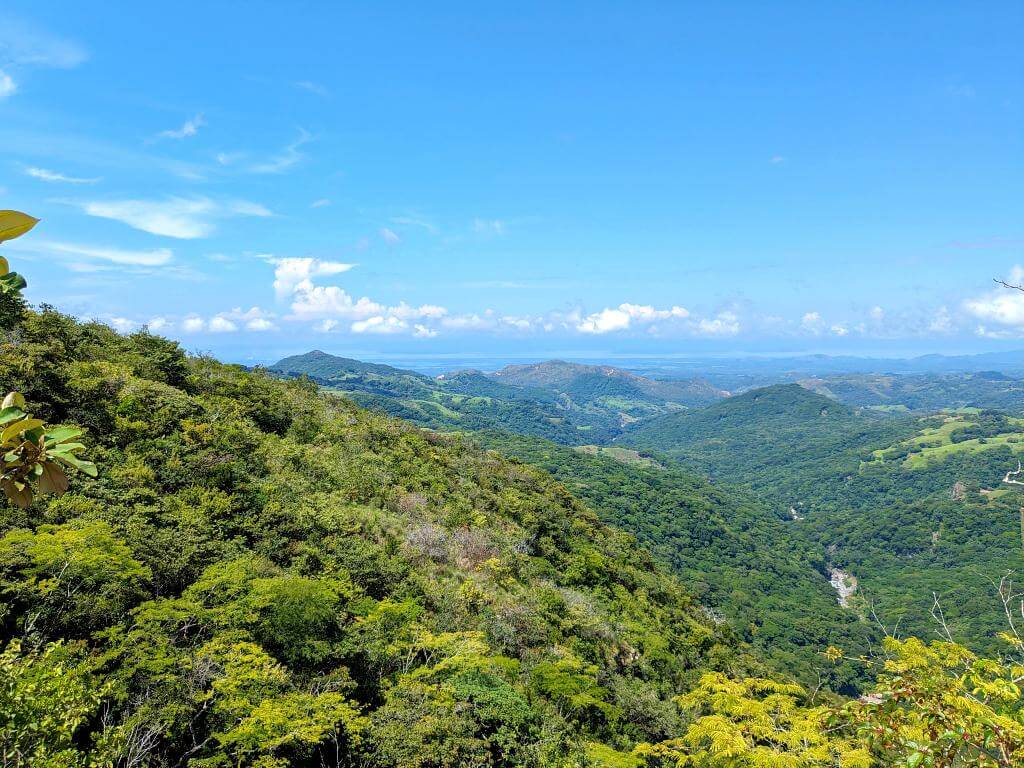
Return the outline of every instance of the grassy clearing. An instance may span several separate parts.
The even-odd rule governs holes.
[[[964,408],[948,412],[941,424],[924,428],[918,434],[887,448],[873,451],[871,463],[892,460],[901,460],[904,467],[911,470],[925,468],[929,463],[942,461],[957,453],[978,453],[1005,446],[1009,447],[1014,453],[1024,453],[1024,419],[1014,418],[1006,419],[1016,430],[991,436],[971,439],[956,443],[952,442],[952,433],[958,429],[971,426],[976,421],[971,417],[978,413],[978,409]]]
[[[607,446],[585,445],[574,449],[585,454],[606,456],[625,464],[636,465],[651,468],[661,469],[664,467],[652,458],[643,456],[638,451],[615,446]]]

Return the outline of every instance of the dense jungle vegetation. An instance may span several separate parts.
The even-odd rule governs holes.
[[[995,653],[1001,643],[995,635],[1006,621],[995,585],[1004,573],[1024,568],[1017,494],[1000,484],[1005,472],[1016,467],[1018,420],[989,410],[918,418],[904,415],[889,417],[857,411],[794,384],[755,390],[695,412],[670,416],[641,426],[623,440],[660,455],[661,451],[720,480],[745,485],[778,510],[791,509],[801,519],[794,522],[831,564],[852,573],[860,584],[852,609],[868,617],[874,611],[886,626],[899,624],[901,631],[925,637],[934,633],[933,593],[941,598],[953,635],[977,649]]]

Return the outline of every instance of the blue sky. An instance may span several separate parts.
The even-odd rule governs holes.
[[[992,277],[1020,279],[1024,243],[1024,4],[930,3],[410,3],[66,3],[13,1],[0,12],[0,207],[22,209],[44,219],[34,232],[2,250],[29,281],[29,298],[127,329],[145,323],[195,349],[239,360],[264,360],[314,347],[351,355],[552,355],[793,353],[898,354],[1024,347],[1024,295],[993,288]]]

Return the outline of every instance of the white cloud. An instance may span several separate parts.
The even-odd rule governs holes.
[[[251,331],[260,332],[277,330],[277,326],[269,320],[262,318],[256,318],[246,323],[246,329]]]
[[[321,198],[311,203],[310,208],[318,208],[327,207],[331,205],[331,200],[325,198]]]
[[[238,326],[233,322],[225,317],[219,315],[212,318],[209,323],[208,327],[211,332],[218,333],[223,333],[234,332],[238,330]]]
[[[0,100],[5,99],[15,93],[17,89],[17,85],[11,76],[6,72],[0,69]]]
[[[107,320],[107,324],[112,327],[120,333],[128,333],[134,330],[138,325],[136,322],[122,317],[114,317]]]
[[[392,315],[390,316],[375,315],[364,320],[356,321],[351,324],[352,333],[392,334],[405,332],[409,327],[406,322]]]
[[[413,330],[413,336],[417,338],[432,338],[436,336],[438,332],[422,324],[415,324]]]
[[[124,266],[157,267],[166,265],[173,260],[173,250],[166,248],[143,250],[131,250],[52,241],[27,241],[12,243],[5,246],[13,249],[60,257],[103,261]]]
[[[298,138],[286,146],[279,154],[264,161],[250,166],[249,172],[260,174],[277,174],[286,172],[299,163],[304,159],[304,154],[299,151],[301,147],[312,140],[312,135],[300,127]]]
[[[848,335],[849,331],[846,327],[840,324],[835,324],[831,326],[830,330],[832,334],[842,337]]]
[[[169,330],[173,327],[173,323],[166,318],[162,317],[154,317],[147,322],[146,324],[149,330],[153,333],[158,333]]]
[[[179,129],[164,130],[157,134],[156,138],[160,140],[164,138],[178,140],[194,136],[198,133],[200,127],[206,126],[206,122],[202,112],[191,119],[185,121]]]
[[[824,325],[820,314],[816,311],[812,311],[804,314],[800,323],[801,328],[805,331],[816,335],[822,332]]]
[[[201,317],[194,315],[189,315],[183,319],[181,324],[183,331],[191,333],[203,331],[205,323]]]
[[[979,319],[1007,326],[1018,327],[1024,326],[1024,292],[1010,288],[999,287],[981,296],[966,301],[964,305],[967,311]],[[1012,285],[1020,285],[1024,279],[1024,270],[1019,265],[1013,267],[1007,281]],[[987,336],[992,331],[986,331]]]
[[[869,316],[873,321],[880,322],[885,318],[885,313],[884,309],[880,306],[876,305],[871,308],[869,312]]]
[[[658,320],[687,318],[690,313],[682,307],[676,306],[666,310],[657,310],[648,305],[637,305],[624,303],[615,308],[606,308],[579,321],[575,327],[579,332],[593,334],[602,334],[629,329],[634,322],[645,324]]]
[[[148,233],[183,239],[195,239],[209,236],[216,230],[216,220],[237,217],[267,217],[273,214],[260,204],[240,200],[230,201],[218,201],[203,197],[186,198],[170,197],[164,200],[130,200],[88,201],[68,200],[63,202],[77,206],[88,215],[118,221]]]
[[[308,257],[288,257],[271,260],[275,265],[275,277],[273,285],[277,298],[282,300],[291,296],[301,284],[305,287],[312,288],[312,278],[343,273],[353,268],[355,264],[320,260]]]
[[[383,227],[378,231],[383,240],[390,245],[393,245],[399,243],[401,239],[394,231],[386,227]]]
[[[739,319],[735,313],[728,311],[721,312],[713,319],[702,319],[697,323],[696,330],[700,335],[713,336],[733,336],[739,333],[741,327]]]
[[[41,168],[35,167],[26,167],[25,170],[26,175],[47,182],[58,182],[74,184],[93,184],[102,180],[98,177],[90,178],[76,177],[68,176],[62,173]]]
[[[215,332],[214,322],[224,321],[221,331],[228,331],[227,325],[235,326],[232,330],[237,330],[237,324],[243,324],[248,331],[263,332],[277,330],[277,326],[273,321],[275,314],[254,306],[247,310],[237,307],[227,312],[218,313],[210,322],[210,330]]]
[[[948,309],[946,306],[941,306],[928,323],[928,330],[935,333],[949,333],[954,330],[952,318]]]

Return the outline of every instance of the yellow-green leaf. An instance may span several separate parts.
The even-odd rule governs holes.
[[[0,408],[5,408],[15,407],[24,410],[26,407],[26,402],[24,397],[18,392],[9,392],[0,405]]]
[[[39,220],[33,217],[18,211],[8,210],[0,210],[0,242],[6,241],[19,237],[32,229]]]
[[[28,431],[35,429],[44,425],[43,421],[39,419],[23,419],[12,424],[3,430],[0,434],[0,443],[5,443],[9,440]]]

